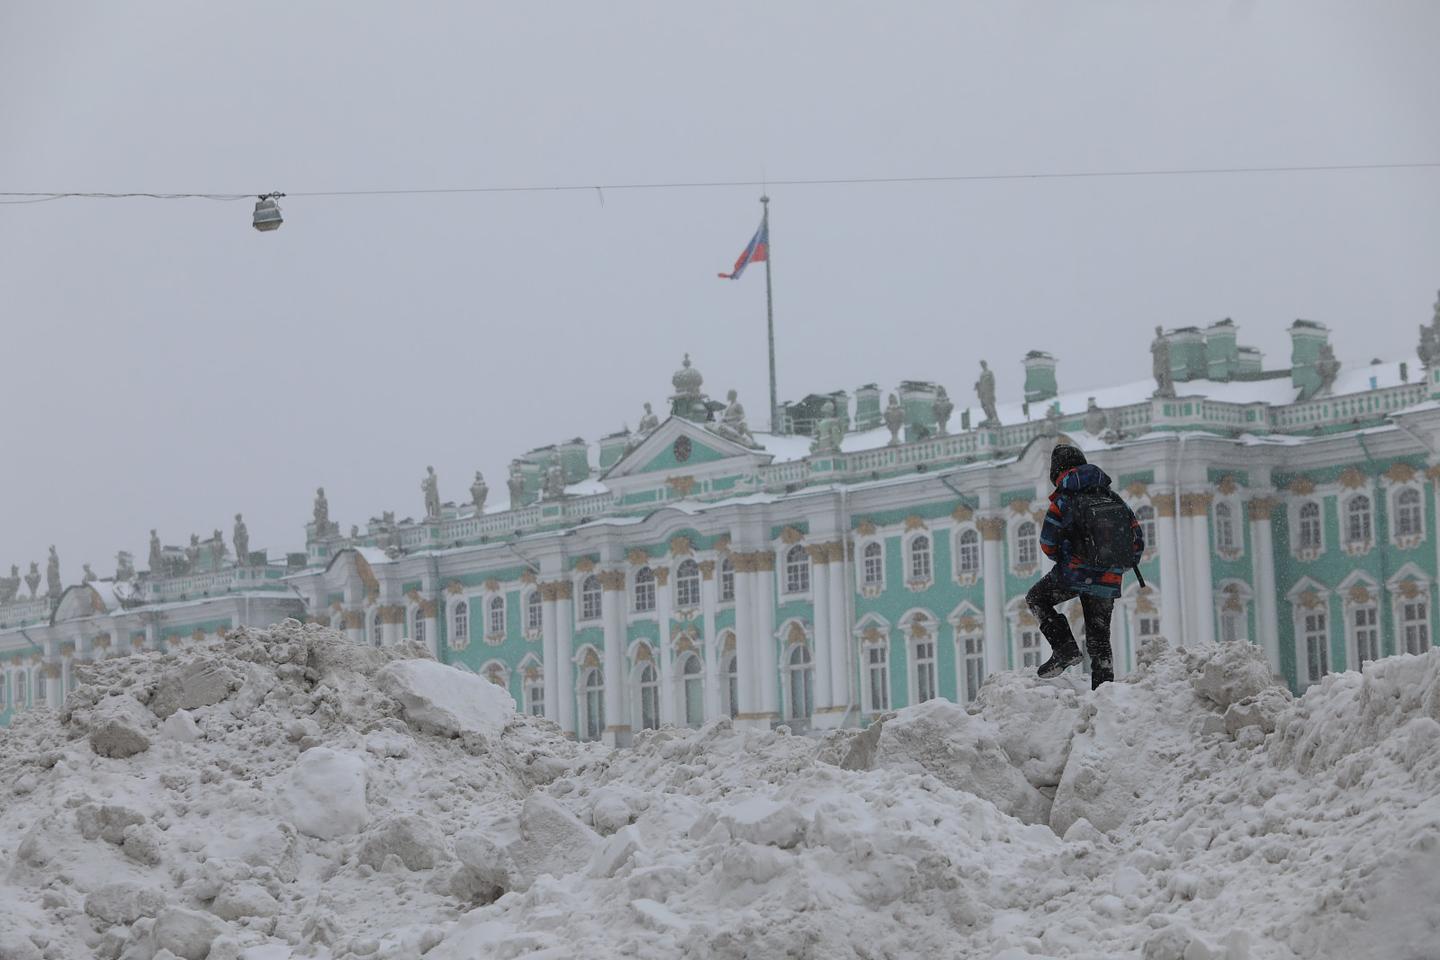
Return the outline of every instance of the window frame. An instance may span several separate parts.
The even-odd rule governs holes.
[[[656,576],[652,567],[646,565],[638,568],[632,576],[631,600],[632,610],[636,614],[647,613],[652,613],[656,610],[657,598]]]
[[[486,639],[495,644],[498,637],[502,642],[506,634],[506,600],[503,594],[495,593],[487,599],[485,605],[486,623]]]
[[[731,556],[727,553],[721,558],[719,575],[720,581],[718,595],[719,603],[733,603],[735,599],[735,575],[734,564]]]
[[[581,580],[579,620],[585,622],[600,620],[603,614],[603,590],[599,577],[592,572],[588,574]],[[593,612],[591,607],[593,602]]]
[[[811,590],[812,574],[810,557],[803,543],[796,543],[787,547],[782,553],[783,580],[782,585],[784,596],[792,598],[808,594]]]
[[[953,544],[953,565],[956,580],[964,585],[972,584],[980,579],[983,569],[983,540],[977,526],[972,523],[963,523],[955,530]],[[967,561],[967,556],[973,552],[973,564]],[[970,542],[965,541],[968,536]]]
[[[1390,541],[1397,547],[1403,549],[1412,549],[1423,543],[1426,537],[1425,497],[1423,489],[1420,485],[1413,483],[1394,484],[1389,492]],[[1414,529],[1402,529],[1401,524],[1402,518],[1412,515],[1413,509]],[[1414,496],[1413,503],[1401,504],[1400,499]]]
[[[702,600],[701,573],[698,563],[692,558],[686,558],[676,566],[675,577],[675,603],[677,607],[686,609],[700,607]]]

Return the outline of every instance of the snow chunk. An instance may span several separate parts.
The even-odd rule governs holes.
[[[1000,744],[1000,729],[982,718],[970,715],[964,708],[943,699],[935,699],[877,720],[860,736],[843,765],[847,769],[893,769],[909,773],[930,773],[954,789],[968,791],[995,804],[1000,810],[1027,823],[1045,823],[1049,815],[1049,803],[1012,762]]]
[[[206,960],[210,953],[212,942],[226,931],[226,925],[214,916],[198,911],[176,907],[171,907],[162,912],[156,921],[153,932],[156,946],[186,960]]]
[[[201,738],[201,732],[192,715],[188,710],[180,709],[173,713],[161,723],[159,730],[161,736],[166,739],[184,743],[195,742]]]
[[[547,873],[560,877],[584,868],[600,841],[598,836],[552,797],[537,793],[526,798],[520,812],[520,840],[510,846],[508,852],[516,868],[516,889],[526,889],[539,876]]]
[[[807,825],[806,819],[793,805],[759,796],[753,796],[736,804],[721,816],[721,821],[733,838],[757,844],[788,848],[796,846],[803,839]]]
[[[100,756],[114,758],[127,758],[148,750],[151,744],[150,736],[154,723],[147,710],[131,696],[122,694],[103,699],[89,712],[88,723],[91,728],[89,742],[94,752]]]
[[[481,676],[429,660],[399,660],[389,664],[376,673],[375,680],[380,689],[401,702],[406,720],[418,730],[446,736],[479,735],[488,741],[496,738],[515,715],[515,701],[502,687]]]
[[[109,924],[129,924],[143,916],[154,917],[165,907],[165,897],[159,890],[130,881],[119,881],[106,884],[92,891],[86,896],[83,909],[86,914]]]
[[[315,747],[303,753],[283,780],[277,800],[277,812],[304,834],[321,839],[331,839],[356,833],[369,822],[369,814],[365,792],[365,765],[362,756],[325,747]]]
[[[157,718],[165,719],[182,709],[188,710],[217,703],[225,699],[239,684],[239,678],[217,658],[207,657],[188,662],[167,670],[161,677],[149,706]]]
[[[368,833],[361,845],[359,853],[360,862],[379,870],[388,856],[395,855],[406,868],[413,871],[433,868],[445,854],[443,837],[436,829],[418,815],[392,817],[380,823]]]
[[[1192,678],[1192,684],[1197,693],[1223,709],[1239,701],[1256,696],[1274,684],[1270,667],[1262,650],[1251,643],[1225,643],[1219,645],[1203,660],[1199,674]]]

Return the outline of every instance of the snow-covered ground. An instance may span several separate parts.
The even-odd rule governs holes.
[[[147,654],[96,663],[59,714],[35,710],[0,735],[0,960],[97,957],[281,960],[285,958],[692,957],[706,958],[1107,957],[1185,960],[1291,957],[1440,958],[1440,652],[1398,657],[1326,679],[1297,700],[1272,684],[1252,646],[1146,650],[1138,673],[1097,693],[1010,673],[990,678],[973,712],[937,700],[823,739],[730,730],[728,723],[642,734],[631,750],[568,742],[546,721],[515,715],[507,694],[482,679],[425,660],[423,651],[358,648],[328,629],[287,624],[174,655]]]

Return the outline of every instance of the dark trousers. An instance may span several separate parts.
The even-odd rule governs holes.
[[[1078,648],[1067,618],[1054,609],[1057,605],[1078,596],[1082,607],[1086,638],[1086,652],[1091,660],[1111,661],[1110,628],[1114,600],[1080,592],[1060,579],[1057,569],[1053,568],[1027,592],[1026,601],[1053,651],[1060,653],[1071,653]]]

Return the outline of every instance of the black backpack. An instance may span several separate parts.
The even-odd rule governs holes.
[[[1072,554],[1090,566],[1116,568],[1129,568],[1134,557],[1133,513],[1125,502],[1112,491],[1084,491],[1075,495],[1074,516],[1071,538]]]

